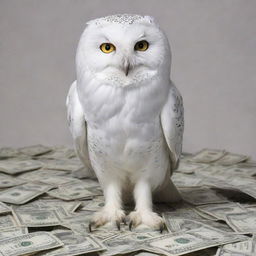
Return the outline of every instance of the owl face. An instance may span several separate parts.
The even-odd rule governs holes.
[[[126,86],[135,86],[154,78],[159,75],[169,77],[170,73],[170,67],[171,55],[168,40],[161,29],[155,23],[151,17],[135,15],[128,15],[114,15],[94,20],[89,23],[81,37],[77,51],[76,60],[78,77],[88,77],[109,85],[125,87]]]

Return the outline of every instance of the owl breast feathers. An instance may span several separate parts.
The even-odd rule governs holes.
[[[71,85],[66,102],[68,114],[69,127],[74,140],[77,153],[85,166],[87,177],[97,177],[104,191],[105,205],[102,210],[96,213],[93,218],[90,227],[103,225],[109,222],[120,224],[126,217],[122,208],[123,202],[135,201],[135,210],[129,214],[130,228],[138,226],[142,223],[154,228],[163,228],[163,219],[152,211],[152,201],[173,202],[180,200],[180,195],[171,180],[172,171],[177,167],[182,148],[182,142],[184,122],[182,98],[179,92],[170,79],[170,72],[171,54],[168,39],[152,17],[136,15],[121,14],[104,17],[88,22],[79,42],[76,57],[76,64],[77,80]]]

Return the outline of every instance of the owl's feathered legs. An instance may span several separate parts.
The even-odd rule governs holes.
[[[136,184],[134,188],[134,197],[136,205],[135,210],[128,215],[130,221],[129,224],[130,231],[133,227],[135,227],[141,224],[144,224],[154,229],[158,229],[162,232],[165,227],[165,225],[163,219],[156,213],[152,211],[152,193],[150,185],[148,181],[146,180],[139,180]]]
[[[104,188],[105,204],[105,206],[99,211],[95,213],[89,225],[90,232],[92,227],[98,227],[104,225],[109,222],[115,223],[117,226],[119,230],[120,228],[120,224],[121,222],[125,222],[125,214],[123,210],[122,211],[121,194],[121,188],[118,182],[111,182],[113,183],[106,184]]]

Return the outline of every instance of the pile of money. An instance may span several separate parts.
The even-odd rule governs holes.
[[[204,149],[195,154],[183,153],[178,167],[171,178],[180,191],[183,201],[175,204],[155,204],[154,208],[163,218],[167,228],[161,233],[146,226],[141,225],[131,231],[127,225],[122,224],[119,231],[116,226],[109,223],[90,232],[88,226],[93,214],[104,206],[104,199],[101,187],[96,179],[89,179],[83,176],[83,166],[77,157],[74,150],[63,146],[50,147],[42,145],[35,145],[27,147],[17,148],[6,147],[0,149],[0,256],[36,255],[57,256],[94,255],[104,256],[119,255],[131,255],[150,256],[159,255],[176,256],[180,255],[201,256],[256,256],[256,162],[250,160],[248,156],[231,153],[224,150]],[[133,206],[128,206],[124,208],[128,214]]]

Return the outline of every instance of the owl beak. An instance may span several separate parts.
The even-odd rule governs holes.
[[[130,67],[130,63],[128,62],[126,62],[123,67],[123,70],[126,76],[128,75]]]

